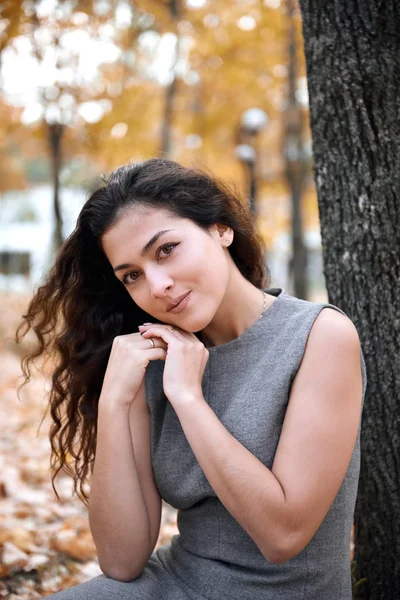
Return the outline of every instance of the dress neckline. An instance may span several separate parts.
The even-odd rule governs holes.
[[[207,347],[207,349],[211,355],[229,348],[232,348],[239,344],[248,337],[251,336],[260,325],[270,318],[271,312],[275,311],[277,305],[281,304],[283,297],[286,293],[284,288],[265,288],[264,290],[267,294],[275,296],[277,298],[270,307],[255,322],[240,335],[227,343]]]

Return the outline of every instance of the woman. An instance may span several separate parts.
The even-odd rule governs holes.
[[[32,327],[39,338],[39,348],[23,366],[28,379],[30,361],[44,352],[56,349],[58,358],[49,405],[54,422],[51,433],[53,477],[61,468],[72,470],[66,455],[73,456],[75,489],[85,501],[84,483],[92,472],[88,517],[103,575],[53,595],[61,600],[95,598],[186,600],[223,599],[351,599],[350,534],[359,474],[359,425],[366,383],[365,368],[357,332],[351,320],[339,309],[327,303],[313,303],[293,297],[280,288],[265,288],[263,250],[250,213],[228,187],[209,175],[160,158],[117,168],[83,206],[76,228],[61,249],[47,282],[36,292],[25,317],[26,330]],[[179,536],[154,552],[160,526],[161,498],[178,509]]]

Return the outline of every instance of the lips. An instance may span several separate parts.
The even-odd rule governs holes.
[[[176,307],[183,299],[187,297],[190,292],[188,292],[177,298],[172,302],[168,305],[167,311],[169,311]]]

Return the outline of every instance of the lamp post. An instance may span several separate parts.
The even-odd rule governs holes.
[[[250,209],[253,215],[255,215],[255,203],[257,188],[255,173],[256,153],[255,149],[252,145],[243,143],[236,146],[235,151],[236,156],[244,166],[249,175],[250,182],[249,191]]]
[[[258,155],[256,143],[256,139],[259,133],[265,128],[268,123],[268,116],[261,108],[251,108],[242,113],[238,134],[238,142],[235,151],[236,156],[244,166],[249,176],[249,191],[250,209],[253,215],[256,214],[257,184],[257,177]]]

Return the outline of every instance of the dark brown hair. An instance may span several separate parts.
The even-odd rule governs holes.
[[[58,498],[54,480],[61,469],[73,477],[75,493],[87,504],[88,498],[84,488],[89,472],[93,473],[97,428],[97,408],[103,380],[113,340],[118,335],[137,332],[139,324],[153,319],[135,304],[122,284],[116,277],[99,243],[102,235],[123,213],[125,209],[135,204],[164,209],[181,218],[188,218],[205,230],[218,222],[234,229],[234,239],[228,250],[242,275],[260,289],[269,283],[269,273],[264,263],[264,245],[256,232],[254,219],[235,191],[225,183],[203,171],[185,167],[173,161],[155,158],[139,163],[131,163],[114,170],[98,189],[88,198],[79,215],[75,229],[62,246],[45,282],[35,292],[16,334],[18,344],[31,328],[39,340],[36,349],[21,359],[25,385],[30,380],[32,364],[40,357],[52,357],[55,363],[49,400],[49,409],[53,422],[50,430],[52,485]]]

